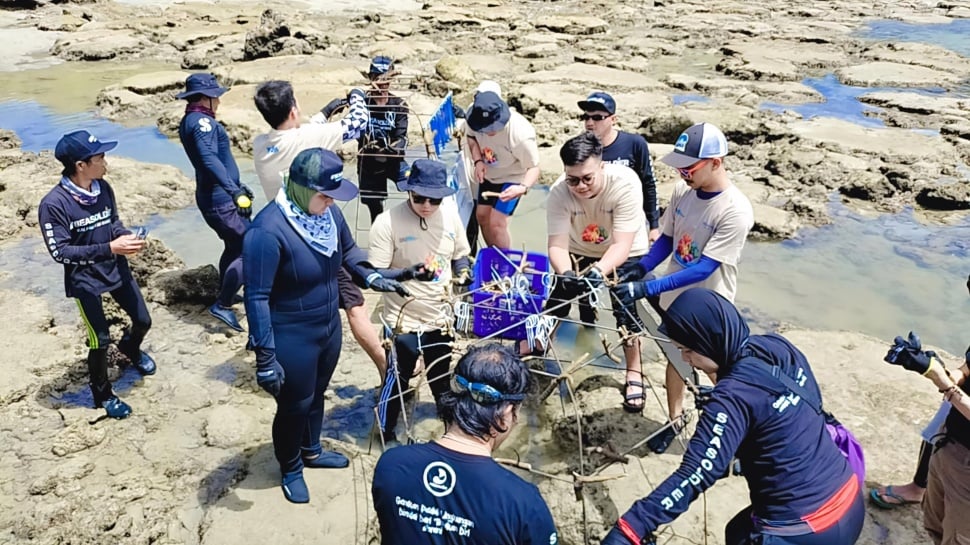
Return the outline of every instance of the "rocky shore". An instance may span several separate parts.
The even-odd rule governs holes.
[[[269,78],[292,80],[306,115],[363,81],[368,57],[383,52],[401,60],[401,92],[413,107],[412,140],[421,142],[419,126],[449,90],[465,105],[479,79],[499,80],[512,105],[533,121],[539,134],[546,182],[559,173],[558,144],[579,130],[576,102],[593,89],[607,89],[618,99],[621,128],[646,135],[655,157],[665,153],[683,127],[702,120],[721,125],[733,147],[727,166],[755,206],[755,239],[791,238],[800,226],[826,224],[830,199],[839,198],[858,210],[891,211],[912,205],[929,221],[950,222],[970,206],[970,100],[965,93],[970,60],[940,47],[908,42],[873,42],[858,33],[867,21],[884,19],[933,24],[970,16],[970,3],[959,0],[802,3],[656,0],[636,3],[559,1],[435,0],[409,9],[381,11],[368,4],[324,3],[7,2],[0,13],[0,25],[17,36],[15,54],[2,62],[25,69],[64,63],[84,72],[129,65],[153,68],[109,80],[87,106],[122,123],[152,122],[171,136],[184,106],[173,97],[191,71],[210,70],[232,87],[219,111],[242,161],[265,124],[251,103],[254,87]],[[60,295],[60,272],[37,237],[36,206],[61,169],[50,153],[24,153],[15,135],[0,133],[0,309],[9,317],[0,339],[6,358],[0,383],[0,543],[236,544],[241,542],[378,543],[368,486],[377,451],[367,452],[377,374],[347,331],[341,365],[328,395],[326,432],[333,447],[354,457],[350,470],[308,472],[312,504],[295,508],[280,497],[269,435],[274,403],[256,387],[244,336],[226,332],[203,314],[214,287],[214,268],[187,269],[158,239],[133,264],[146,293],[155,324],[147,345],[161,366],[158,375],[143,380],[130,370],[115,369],[123,396],[136,411],[128,421],[96,421],[99,411],[87,408],[83,340],[76,313]],[[939,395],[920,378],[882,365],[885,343],[857,333],[791,330],[786,333],[810,357],[830,407],[867,448],[870,484],[908,481],[915,462],[919,430],[935,409]],[[614,375],[577,377],[578,398],[564,408],[556,399],[530,409],[531,417],[499,456],[528,459],[538,470],[565,476],[578,468],[575,411],[583,417],[584,447],[631,445],[660,425],[664,411],[650,399],[643,419],[622,414]],[[585,487],[586,516],[571,484],[535,477],[555,515],[563,544],[579,544],[602,535],[607,524],[676,467],[682,448],[658,456],[641,453],[605,471],[625,477]],[[143,164],[109,155],[109,173],[125,223],[138,224],[150,215],[191,205],[193,182],[174,167]],[[721,543],[721,528],[747,500],[744,480],[724,479],[669,529],[672,544]],[[877,128],[831,118],[804,119],[795,108],[825,100],[805,79],[831,75],[843,84],[874,88],[859,95]],[[916,506],[889,512],[869,511],[862,545],[927,544]],[[656,349],[644,356],[659,398],[663,372]],[[661,196],[669,195],[676,174],[657,164]],[[418,429],[421,439],[435,438],[440,426],[427,419]],[[431,418],[426,390],[416,410]],[[763,105],[783,104],[781,114]]]

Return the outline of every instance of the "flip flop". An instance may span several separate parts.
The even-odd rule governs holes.
[[[644,409],[646,397],[645,387],[642,381],[631,381],[627,380],[625,384],[624,389],[624,398],[622,404],[623,409],[625,412],[633,414],[642,413]],[[627,393],[631,387],[640,389],[640,393]],[[637,400],[641,400],[639,404],[630,403]]]
[[[882,509],[890,510],[899,507],[911,504],[917,504],[921,501],[908,500],[893,492],[893,486],[886,486],[885,492],[880,494],[877,488],[870,489],[869,498],[871,503]],[[896,501],[893,502],[886,501],[887,497]]]

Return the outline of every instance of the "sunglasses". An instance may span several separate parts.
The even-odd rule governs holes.
[[[687,180],[691,180],[694,173],[702,167],[709,159],[704,159],[687,168],[678,168],[677,170],[682,179]]]
[[[596,177],[596,172],[588,174],[580,178],[567,176],[564,180],[567,186],[574,187],[578,186],[581,183],[587,186],[593,185]]]
[[[609,118],[612,115],[592,114],[588,114],[584,113],[579,116],[580,121],[592,120],[596,122],[599,122]]]
[[[436,206],[441,204],[443,200],[442,198],[432,198],[418,195],[411,193],[411,199],[414,204],[420,205],[428,202],[432,205]]]
[[[521,401],[525,398],[525,394],[504,394],[488,384],[471,382],[460,375],[454,374],[451,380],[451,389],[453,393],[460,394],[469,393],[473,400],[481,404],[489,405],[498,403],[502,401]]]

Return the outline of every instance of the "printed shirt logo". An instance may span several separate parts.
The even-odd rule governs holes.
[[[443,256],[433,254],[429,254],[425,259],[424,264],[427,270],[433,273],[433,277],[432,281],[436,282],[440,280],[446,269],[445,267],[448,266],[447,261]]]
[[[198,121],[199,127],[202,132],[209,132],[213,129],[209,118],[205,117],[201,117]]]
[[[674,150],[681,152],[684,152],[689,141],[689,137],[687,133],[682,133],[674,145]]]
[[[436,461],[427,465],[423,474],[423,480],[425,488],[435,497],[443,497],[452,493],[456,484],[456,476],[452,467],[444,462]]]
[[[482,150],[482,157],[486,164],[492,165],[496,163],[498,159],[494,151],[490,148],[487,147]]]
[[[677,245],[674,255],[677,262],[684,267],[694,266],[701,256],[701,252],[697,245],[689,234],[685,234],[681,238]]]
[[[581,237],[584,242],[590,242],[596,244],[601,244],[605,242],[609,236],[608,232],[602,227],[594,223],[592,223],[587,225],[582,234]]]

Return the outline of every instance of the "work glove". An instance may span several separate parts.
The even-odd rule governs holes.
[[[461,287],[466,287],[471,286],[474,280],[472,272],[470,268],[466,267],[458,271],[452,282]]]
[[[250,199],[251,201],[254,197],[254,192],[249,187],[244,184],[240,184],[241,189],[243,190]]]
[[[349,102],[347,98],[336,98],[331,101],[320,110],[320,113],[325,117],[323,118],[329,119],[334,112],[346,107],[347,107]]]
[[[356,101],[366,102],[366,94],[363,90],[356,88],[349,90],[347,97],[348,103],[352,103]]]
[[[558,281],[562,283],[563,288],[567,290],[568,293],[575,293],[577,294],[582,293],[582,283],[574,270],[568,270],[561,273]]]
[[[637,263],[624,272],[618,279],[618,283],[624,283],[642,279],[649,273],[641,263]]]
[[[917,372],[921,374],[926,374],[932,363],[932,358],[937,356],[934,351],[922,351],[920,337],[911,331],[907,339],[897,336],[894,340],[894,344],[887,353],[884,359],[887,362],[894,365],[899,365],[908,370]]]
[[[257,384],[268,393],[275,398],[279,395],[285,380],[285,372],[276,357],[274,350],[263,348],[254,348],[256,355],[257,368],[256,373]]]
[[[604,284],[604,277],[601,270],[595,266],[588,269],[588,271],[582,276],[584,289],[588,290],[592,289],[593,290],[597,289]]]
[[[252,216],[252,192],[246,186],[240,186],[240,189],[233,193],[232,197],[238,213],[243,217],[248,218]]]
[[[410,280],[415,280],[427,282],[428,281],[433,281],[435,276],[434,271],[430,270],[424,263],[416,263],[406,268],[398,279],[403,281]]]
[[[380,292],[394,292],[403,297],[407,297],[411,295],[409,291],[400,282],[379,276],[370,282],[369,287],[374,290]]]
[[[709,385],[697,385],[697,391],[694,395],[694,402],[696,410],[703,411],[706,405],[712,398],[714,387]]]
[[[612,295],[622,306],[626,307],[633,306],[637,300],[641,299],[648,296],[647,281],[637,281],[618,284],[610,290]]]

